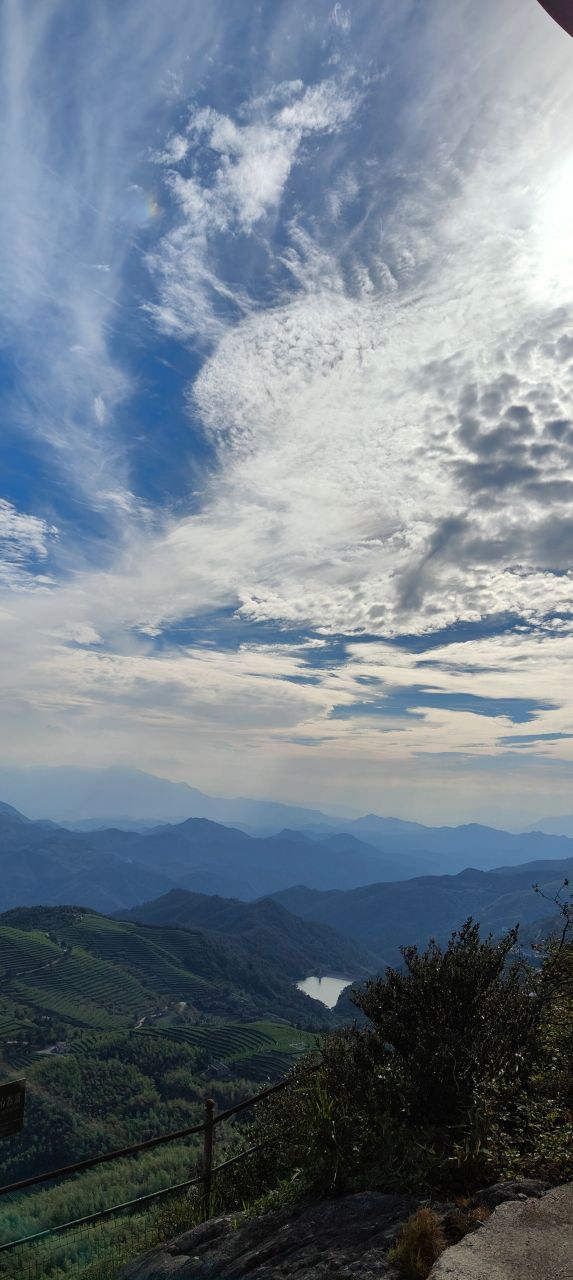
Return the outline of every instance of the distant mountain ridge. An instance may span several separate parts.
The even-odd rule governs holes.
[[[485,871],[537,859],[573,858],[573,839],[536,832],[517,835],[474,824],[437,828],[369,815],[338,830],[316,824],[306,830],[284,829],[271,835],[257,835],[201,817],[141,830],[110,828],[79,831],[59,826],[50,820],[32,820],[2,802],[0,816],[0,910],[22,905],[66,903],[72,899],[107,913],[151,900],[176,888],[246,901],[269,896],[301,884],[315,890],[348,890],[371,884],[409,880],[422,875],[453,874],[473,865]]]
[[[365,847],[350,860],[346,853],[322,847],[321,842],[301,836],[291,840],[286,837],[255,838],[240,831],[201,819],[191,819],[176,826],[167,826],[142,833],[118,830],[101,830],[83,834],[40,822],[25,821],[24,816],[8,809],[0,812],[0,910],[32,904],[63,904],[73,900],[107,913],[142,903],[178,887],[201,893],[254,900],[304,879],[317,887],[331,885],[343,888],[381,878],[380,856]]]
[[[529,826],[527,830],[533,832],[541,832],[545,834],[558,835],[565,836],[569,838],[573,838],[573,814],[557,816],[547,817],[538,820]]]
[[[345,824],[339,824],[338,829],[353,835],[381,851],[409,857],[425,858],[427,871],[432,872],[455,872],[475,863],[484,869],[493,869],[505,862],[518,864],[537,857],[565,858],[573,854],[573,840],[561,835],[549,835],[537,830],[516,834],[474,823],[451,826],[430,827],[397,819],[380,817],[372,814]]]
[[[16,808],[36,819],[48,818],[64,824],[117,820],[123,825],[129,821],[162,824],[169,822],[179,823],[192,816],[222,823],[235,823],[277,829],[293,824],[336,823],[319,810],[269,801],[209,796],[186,783],[176,783],[136,769],[122,767],[102,769],[73,766],[45,767],[18,769],[0,768],[0,793]]]
[[[160,865],[165,874],[180,887],[204,894],[215,894],[247,900],[263,896],[302,879],[318,887],[327,883],[344,889],[358,883],[366,884],[380,876],[380,856],[364,844],[351,860],[346,853],[323,847],[322,843],[296,833],[295,839],[287,833],[265,837],[255,837],[236,829],[202,819],[188,819],[184,823],[157,828],[145,833],[102,831],[90,833],[89,840],[93,848],[135,861],[151,870]],[[260,888],[271,883],[271,889]]]
[[[425,945],[431,937],[442,943],[471,915],[485,931],[498,935],[518,924],[524,925],[525,938],[534,936],[536,922],[546,924],[552,913],[546,898],[535,892],[532,885],[538,884],[545,895],[552,899],[566,879],[573,877],[573,857],[562,860],[544,860],[486,871],[468,868],[455,875],[429,876],[341,891],[318,891],[301,885],[274,895],[274,900],[305,920],[323,923],[348,934],[377,955],[383,963],[397,963],[400,946],[412,944]]]

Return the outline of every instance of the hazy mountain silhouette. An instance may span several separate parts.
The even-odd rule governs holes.
[[[21,905],[78,902],[105,912],[141,903],[178,886],[196,891],[253,900],[304,879],[312,886],[345,888],[381,878],[380,856],[374,851],[357,852],[351,857],[298,834],[293,838],[277,836],[259,839],[203,819],[191,819],[179,825],[156,828],[147,833],[109,829],[82,834],[48,823],[30,821],[7,805],[0,809],[0,911]]]
[[[546,817],[538,820],[527,828],[527,832],[540,832],[559,836],[560,835],[573,839],[573,814],[554,817]]]
[[[453,876],[427,876],[400,882],[371,885],[347,891],[320,891],[300,886],[274,895],[274,900],[305,920],[328,924],[338,931],[347,933],[387,963],[395,963],[399,956],[399,946],[413,943],[424,944],[432,937],[442,942],[471,915],[486,931],[497,935],[519,923],[527,927],[526,937],[531,937],[531,925],[551,918],[551,908],[546,899],[532,889],[536,883],[550,899],[558,891],[564,879],[573,875],[573,857],[562,860],[535,861],[523,865],[486,871],[469,868]]]
[[[286,829],[272,836],[253,836],[244,831],[200,818],[140,831],[107,828],[85,832],[71,831],[50,821],[32,821],[5,803],[0,809],[0,911],[20,904],[82,902],[101,911],[112,911],[146,901],[177,887],[200,893],[248,900],[270,895],[298,884],[317,890],[346,890],[382,882],[403,881],[424,873],[456,872],[474,864],[485,870],[500,865],[520,864],[532,858],[573,857],[573,840],[533,832],[519,836],[476,825],[453,828],[434,828],[371,816],[353,823],[354,832]]]
[[[316,823],[336,823],[318,810],[266,801],[212,797],[185,783],[176,783],[133,768],[117,767],[103,769],[66,766],[23,768],[0,768],[0,793],[8,802],[34,819],[49,818],[59,822],[103,822],[112,826],[114,821],[153,822],[179,822],[191,817],[200,817],[219,822],[233,822],[276,830],[289,825],[301,826]]]

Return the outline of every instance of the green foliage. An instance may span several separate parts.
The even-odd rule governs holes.
[[[443,950],[433,943],[421,954],[414,947],[403,950],[404,966],[369,984],[355,999],[369,1020],[367,1027],[352,1027],[324,1039],[320,1072],[303,1060],[291,1078],[291,1087],[262,1107],[248,1138],[249,1145],[262,1144],[258,1152],[236,1169],[227,1189],[229,1207],[241,1205],[286,1183],[311,1196],[371,1189],[457,1194],[504,1176],[542,1176],[557,1182],[573,1176],[573,945],[561,945],[537,972],[527,969],[514,954],[515,934],[498,943],[482,939],[470,920]]]
[[[1,927],[0,932],[0,973],[7,977],[22,972],[37,970],[42,966],[58,960],[61,956],[60,948],[46,937],[34,932],[26,932],[22,930],[10,927]]]
[[[496,1081],[504,1090],[514,1090],[528,1072],[537,1029],[538,1015],[537,1001],[531,999],[522,963],[511,958],[517,941],[517,931],[511,931],[500,943],[480,939],[479,927],[469,920],[443,950],[433,941],[422,954],[416,946],[402,949],[403,969],[388,969],[385,979],[372,980],[355,997],[355,1003],[371,1021],[379,1041],[392,1049],[392,1077],[400,1079],[404,1099],[413,1121],[428,1121],[453,1127],[463,1122]]]
[[[89,1007],[124,1021],[118,1031],[92,1025],[32,1005],[26,978],[12,979],[1,1015],[15,1031],[16,1051],[29,1052],[30,1040],[63,1028],[67,1055],[35,1058],[27,1070],[29,1097],[26,1134],[2,1144],[2,1181],[201,1121],[203,1096],[208,1090],[223,1110],[286,1067],[291,1067],[287,1088],[260,1106],[250,1126],[240,1117],[217,1130],[217,1158],[248,1150],[252,1153],[215,1179],[213,1210],[264,1210],[285,1202],[364,1189],[456,1195],[505,1176],[539,1176],[558,1182],[573,1176],[573,946],[563,934],[536,969],[526,967],[517,956],[515,933],[498,943],[482,938],[471,920],[444,947],[404,948],[403,966],[370,983],[355,997],[363,1022],[322,1038],[319,1069],[314,1035],[279,1020],[224,1018],[211,1022],[156,993],[151,980],[191,963],[201,968],[196,939],[183,930],[147,929],[68,911],[59,924],[53,914],[49,925],[60,946],[60,961],[28,980],[52,999],[58,992],[55,970],[78,977],[59,993],[87,1009],[81,974],[90,982]],[[109,1166],[3,1205],[2,1238],[34,1231],[187,1179],[200,1155],[199,1139]],[[67,1280],[89,1264],[86,1280],[111,1280],[125,1259],[200,1220],[198,1196],[177,1194],[140,1214],[108,1220],[89,1230],[90,1242],[46,1244],[46,1277]],[[418,1219],[397,1245],[396,1263],[414,1280],[426,1275],[438,1242],[435,1223]],[[130,998],[140,989],[153,1010],[138,1028]],[[107,982],[110,968],[127,977],[112,1006]],[[455,1239],[476,1222],[463,1210],[447,1231]],[[225,982],[219,977],[211,986],[224,1001]],[[208,976],[186,974],[208,986]]]
[[[492,1143],[495,1147],[497,1160],[511,1176],[519,1176],[525,1173],[554,1182],[573,1180],[573,943],[563,939],[551,942],[537,980],[538,1036],[529,1079],[514,1099],[510,1115],[503,1099],[497,1099],[497,1106],[492,1109]]]
[[[175,1193],[147,1205],[143,1211],[129,1214],[119,1213],[91,1224],[72,1228],[61,1235],[57,1234],[4,1255],[0,1253],[0,1277],[4,1280],[13,1280],[21,1275],[34,1280],[92,1280],[116,1280],[126,1263],[139,1254],[159,1244],[167,1238],[190,1228],[200,1220],[200,1198],[187,1193]],[[159,1187],[171,1179],[175,1182],[185,1177],[183,1157],[178,1168],[173,1159],[160,1168],[156,1163],[155,1178],[143,1169],[142,1184],[147,1187],[154,1181]],[[120,1203],[126,1196],[132,1180],[106,1189],[107,1203]],[[62,1202],[61,1212],[67,1213],[67,1202]],[[137,1187],[132,1195],[139,1194]]]
[[[23,1134],[3,1142],[0,1157],[1,1184],[203,1121],[203,1097],[209,1092],[221,1111],[250,1095],[291,1067],[314,1044],[315,1036],[285,1020],[292,1010],[311,1023],[313,1008],[270,964],[254,964],[244,942],[201,931],[139,925],[112,920],[80,907],[15,909],[0,927],[0,972],[5,967],[0,1014],[0,1075],[9,1078],[17,1071],[27,1076],[27,1101]],[[71,1179],[1,1201],[0,1241],[31,1234],[189,1179],[200,1159],[200,1137],[103,1166]],[[118,1216],[26,1248],[20,1258],[0,1254],[0,1275],[12,1276],[38,1257],[42,1274],[57,1280],[79,1275],[85,1265],[110,1280],[120,1262],[197,1220],[198,1208],[192,1196],[171,1195],[143,1213]],[[217,1129],[217,1155],[221,1159],[245,1122],[241,1116]]]
[[[0,1178],[5,1182],[87,1157],[94,1153],[133,1143],[162,1132],[196,1123],[200,1117],[202,1091],[196,1079],[197,1055],[193,1048],[152,1041],[144,1042],[126,1034],[101,1036],[87,1056],[66,1055],[37,1058],[27,1069],[27,1098],[24,1130],[21,1135],[3,1142],[0,1154]],[[195,1087],[175,1091],[167,1081],[168,1073],[175,1068],[187,1072],[187,1081]]]
[[[78,1030],[67,1046],[76,1052],[32,1058],[27,1071],[27,1102],[24,1134],[4,1142],[0,1154],[0,1182],[4,1182],[203,1121],[203,1098],[208,1091],[221,1111],[257,1091],[259,1078],[250,1079],[246,1068],[257,1061],[257,1048],[264,1058],[286,1045],[289,1063],[315,1038],[283,1022],[196,1026],[195,1044],[163,1035],[152,1036],[136,1030],[111,1033]],[[182,1182],[192,1176],[201,1159],[200,1136],[135,1157],[113,1162],[63,1182],[3,1200],[0,1215],[0,1241],[18,1238]],[[0,1276],[25,1275],[36,1258],[39,1274],[53,1280],[73,1280],[89,1264],[88,1277],[110,1280],[127,1259],[199,1220],[199,1208],[193,1196],[174,1195],[138,1213],[124,1214],[24,1247],[19,1255],[0,1255]],[[243,1121],[241,1116],[217,1129],[217,1158],[221,1160]],[[229,1063],[221,1080],[211,1077],[209,1063],[218,1061],[226,1053]]]

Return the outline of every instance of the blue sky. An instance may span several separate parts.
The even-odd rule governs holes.
[[[6,1],[1,11],[0,358],[0,688],[3,764],[130,764],[219,793],[256,795],[436,820],[476,817],[511,823],[569,809],[573,758],[573,323],[573,152],[568,141],[573,98],[573,45],[533,0],[327,1],[144,0]]]

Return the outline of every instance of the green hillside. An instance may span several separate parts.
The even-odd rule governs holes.
[[[54,1166],[56,1150],[63,1162],[116,1143],[121,1131],[124,1142],[172,1127],[169,1114],[153,1103],[150,1087],[140,1082],[143,1100],[128,1117],[124,1130],[116,1115],[108,1134],[109,1084],[106,1063],[113,1059],[119,1080],[129,1059],[146,1076],[148,1063],[167,1062],[170,1070],[186,1069],[187,1078],[200,1076],[193,1097],[205,1091],[212,1077],[223,1082],[272,1080],[285,1073],[314,1041],[314,1029],[332,1024],[331,1014],[299,992],[269,961],[262,967],[246,941],[203,931],[120,923],[82,908],[37,908],[10,913],[10,924],[0,924],[0,955],[6,957],[0,999],[0,1076],[4,1079],[24,1074],[29,1082],[28,1133],[2,1144],[0,1172],[7,1176]],[[95,1114],[90,1100],[95,1093],[107,1100]],[[177,1111],[177,1123],[185,1124],[188,1108]]]
[[[8,1016],[17,1007],[27,1018],[37,1022],[40,1012],[71,1028],[125,1029],[164,1015],[173,1004],[185,1005],[187,1019],[193,1021],[201,1017],[250,1020],[281,1015],[301,1025],[327,1025],[331,1015],[297,991],[291,977],[282,971],[273,954],[274,940],[272,934],[267,938],[265,955],[250,939],[205,930],[135,924],[113,920],[84,908],[21,908],[0,918],[0,952],[15,961],[5,969],[6,978],[2,990]]]
[[[332,1024],[330,1012],[301,994],[267,957],[264,965],[248,941],[203,930],[145,926],[112,920],[89,910],[68,907],[22,909],[8,914],[10,923],[0,923],[0,956],[5,957],[0,1002],[0,1072],[6,1077],[28,1067],[33,1080],[65,1059],[84,1060],[99,1051],[101,1037],[111,1034],[131,1037],[144,1055],[152,1042],[191,1048],[203,1072],[216,1062],[220,1070],[245,1058],[257,1069],[254,1078],[277,1075],[278,1060],[270,1059],[265,1069],[253,1061],[259,1053],[280,1053],[292,1058],[311,1042],[314,1028]]]
[[[270,898],[249,902],[181,890],[175,890],[122,914],[122,918],[156,926],[172,926],[192,930],[198,927],[229,936],[243,938],[264,962],[268,956],[286,974],[295,979],[320,970],[346,974],[355,978],[375,971],[377,967],[376,957],[342,932],[334,930],[327,925],[301,919]]]
[[[0,930],[0,978],[4,979],[22,972],[29,972],[60,959],[60,948],[45,935],[38,932],[27,932],[21,929],[3,926]]]
[[[222,1110],[286,1074],[316,1042],[315,1030],[332,1023],[332,1015],[296,990],[295,983],[246,939],[203,930],[119,922],[77,906],[12,910],[0,923],[0,1080],[24,1076],[28,1087],[23,1134],[3,1141],[0,1153],[0,1184],[200,1122],[207,1093]],[[158,1148],[140,1158],[96,1169],[71,1181],[0,1201],[0,1243],[184,1180],[199,1160],[199,1141]],[[62,1241],[51,1246],[55,1277],[77,1276],[81,1260],[87,1260],[85,1241],[70,1245]],[[95,1233],[106,1257],[118,1231],[127,1232],[129,1224],[105,1223]],[[218,1140],[223,1151],[243,1123],[240,1118],[219,1132]],[[11,1275],[12,1257],[0,1255],[0,1275]]]

